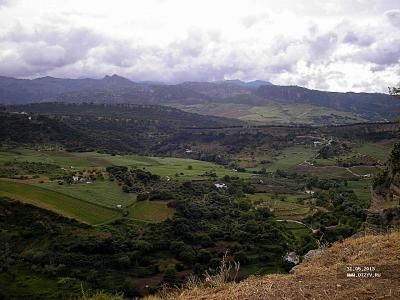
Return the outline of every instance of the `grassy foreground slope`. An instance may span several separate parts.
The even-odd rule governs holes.
[[[212,299],[216,300],[235,299],[384,299],[400,299],[400,274],[399,270],[400,264],[399,256],[400,250],[400,232],[381,235],[369,235],[357,238],[350,238],[341,243],[336,243],[331,247],[325,250],[320,254],[300,264],[293,274],[285,275],[270,275],[262,277],[253,277],[239,283],[231,283],[215,288],[196,288],[171,294],[166,299]],[[359,266],[374,267],[381,274],[381,278],[347,278],[343,276],[347,266]]]
[[[67,195],[46,189],[26,184],[13,182],[4,180],[0,180],[0,196],[8,197],[46,209],[53,211],[63,216],[69,217],[93,225],[102,223],[113,219],[119,216],[119,215],[116,211],[81,200]]]

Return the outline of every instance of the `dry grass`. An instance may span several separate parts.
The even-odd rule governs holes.
[[[236,299],[341,299],[400,299],[400,232],[395,232],[382,235],[369,235],[357,238],[350,238],[341,243],[337,243],[326,250],[322,256],[315,257],[301,264],[293,274],[287,275],[272,275],[261,277],[253,277],[239,283],[228,283],[214,287],[195,287],[174,293],[162,295],[161,299],[213,299],[217,300]],[[338,271],[346,271],[346,266],[375,266],[382,274],[382,278],[347,278],[338,276]]]

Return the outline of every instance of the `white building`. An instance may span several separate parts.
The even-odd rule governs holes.
[[[215,183],[214,186],[220,189],[222,188],[226,188],[227,187],[226,184],[222,183],[223,184],[217,183]]]

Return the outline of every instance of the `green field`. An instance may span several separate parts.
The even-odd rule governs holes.
[[[325,107],[320,107],[307,104],[285,104],[272,101],[262,106],[256,106],[247,104],[231,103],[209,103],[189,105],[185,105],[179,104],[174,107],[190,112],[208,115],[213,115],[223,117],[235,118],[247,121],[255,121],[264,123],[285,124],[295,123],[310,124],[321,124],[328,119],[330,123],[342,124],[347,123],[356,123],[366,121],[363,118],[353,113],[345,112]]]
[[[99,181],[101,180],[96,180],[90,184],[82,183],[69,185],[69,184],[58,185],[56,182],[47,182],[35,185],[37,186],[51,190],[93,203],[112,208],[114,208],[118,205],[122,205],[124,207],[130,206],[132,204],[136,201],[136,194],[132,193],[124,193],[121,188],[115,182],[111,182],[107,180]]]
[[[251,120],[270,123],[282,123],[286,124],[291,123],[299,123],[308,124],[321,123],[321,121],[315,122],[316,118],[327,117],[335,123],[354,123],[363,121],[363,119],[354,114],[335,110],[324,107],[320,107],[304,104],[284,104],[271,102],[271,103],[265,106],[255,106],[249,110],[249,115],[241,117],[242,120]]]
[[[353,152],[367,155],[371,156],[379,160],[383,163],[387,160],[394,144],[394,141],[389,141],[386,143],[367,143],[353,149]]]
[[[359,199],[367,203],[369,203],[369,202],[371,198],[371,184],[372,186],[371,180],[360,180],[358,181],[348,181],[348,188],[353,190],[357,197]]]
[[[273,213],[278,219],[295,220],[299,220],[304,218],[312,212],[310,207],[296,203],[297,198],[305,198],[305,196],[297,195],[280,195],[285,198],[282,202],[279,197],[275,199],[272,194],[266,193],[257,193],[255,194],[249,195],[248,194],[246,198],[253,202],[260,201],[269,205],[273,209]]]
[[[45,208],[65,216],[70,217],[89,224],[97,225],[123,216],[116,209],[118,204],[129,209],[129,217],[138,220],[150,222],[160,222],[173,214],[173,210],[167,207],[165,203],[156,201],[150,202],[136,202],[136,193],[124,193],[119,185],[106,179],[92,181],[92,183],[65,184],[61,185],[54,181],[43,180],[44,182],[35,181],[29,182],[2,181],[0,187],[0,195],[6,196]],[[135,155],[110,155],[93,152],[79,153],[73,153],[61,151],[39,151],[31,149],[17,149],[14,151],[0,152],[0,163],[11,161],[43,162],[58,165],[68,172],[72,172],[93,169],[103,169],[108,166],[115,165],[121,165],[136,168],[141,168],[164,177],[168,176],[173,180],[201,180],[205,178],[202,174],[209,172],[214,172],[220,177],[226,175],[247,177],[252,175],[245,173],[237,173],[216,164],[189,159],[175,158],[150,157]]]
[[[166,202],[158,201],[141,201],[137,202],[129,208],[129,217],[133,219],[142,221],[151,222],[159,222],[163,221],[174,214],[174,210],[168,207]]]
[[[315,157],[316,153],[316,149],[310,147],[298,146],[289,147],[284,149],[278,156],[274,157],[272,163],[264,165],[268,171],[275,171],[278,169],[287,170],[302,163],[306,160],[311,160]]]
[[[15,160],[19,161],[42,162],[56,164],[68,170],[81,170],[91,168],[103,168],[113,165],[118,165],[131,167],[144,168],[148,171],[163,177],[168,176],[172,179],[183,180],[201,180],[205,178],[201,175],[207,172],[215,172],[219,178],[226,175],[244,177],[252,176],[247,173],[238,173],[219,165],[212,163],[190,159],[166,157],[151,157],[135,155],[116,155],[102,154],[95,152],[74,153],[59,151],[40,151],[25,149],[18,149],[17,151],[11,152],[0,152],[0,162],[3,162]]]
[[[116,211],[75,198],[64,194],[39,187],[26,184],[2,180],[0,180],[0,195],[4,196],[37,206],[46,209],[53,211],[61,215],[79,220],[80,221],[93,225],[103,223],[119,217],[121,215]]]

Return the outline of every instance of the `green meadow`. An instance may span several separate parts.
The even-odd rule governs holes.
[[[60,185],[55,182],[47,182],[36,184],[34,185],[44,188],[64,194],[99,205],[114,208],[118,205],[125,207],[129,206],[136,201],[136,194],[132,193],[124,193],[120,187],[115,182],[111,182],[107,180],[96,180],[90,184],[82,183],[69,185],[67,184]]]
[[[172,179],[181,180],[200,180],[204,179],[203,174],[207,172],[214,172],[219,178],[226,175],[244,177],[252,176],[247,173],[239,173],[216,164],[209,162],[200,161],[191,159],[166,157],[152,157],[136,155],[115,155],[103,154],[95,152],[86,152],[78,153],[59,151],[39,151],[27,149],[18,149],[17,151],[9,152],[0,152],[0,163],[14,160],[18,161],[41,162],[56,164],[68,170],[80,170],[92,168],[104,168],[108,166],[115,165],[146,169],[146,170],[163,177],[168,176]]]
[[[166,202],[160,201],[140,201],[132,205],[129,209],[129,218],[136,220],[144,221],[149,222],[161,222],[170,217],[174,214],[174,210],[168,207]]]
[[[14,182],[10,181],[0,180],[0,195],[4,196],[37,206],[46,209],[53,211],[64,216],[76,219],[82,222],[94,225],[109,221],[119,217],[120,215],[117,211],[85,201],[81,199],[75,198],[65,194],[39,187],[27,184]]]
[[[5,196],[41,207],[82,222],[94,225],[104,223],[122,217],[122,213],[117,208],[118,204],[129,211],[128,218],[141,221],[152,222],[160,222],[171,216],[175,212],[163,202],[153,201],[136,202],[136,193],[124,193],[121,188],[116,182],[110,182],[107,177],[103,180],[96,179],[90,183],[66,184],[61,185],[57,182],[48,180],[24,181],[19,182],[6,180],[0,181],[0,195]],[[191,159],[163,157],[151,157],[136,155],[113,155],[90,152],[77,153],[60,151],[42,151],[21,148],[11,151],[0,152],[0,164],[11,161],[27,162],[39,162],[59,165],[66,173],[92,169],[100,169],[104,170],[107,166],[116,165],[145,169],[164,178],[168,176],[172,180],[202,180],[207,177],[201,176],[206,173],[215,173],[219,178],[225,175],[245,177],[252,176],[247,173],[238,173],[215,164]]]

